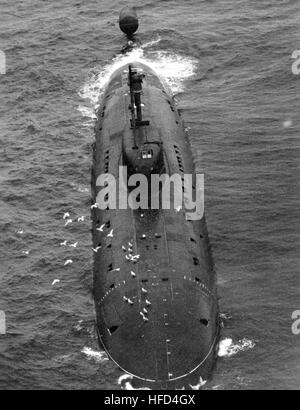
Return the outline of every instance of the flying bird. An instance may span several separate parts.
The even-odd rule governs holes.
[[[70,213],[68,212],[66,212],[65,214],[64,212],[63,219],[65,219],[69,217],[70,217]]]
[[[78,217],[78,222],[82,222],[81,221],[83,222],[85,220],[85,216],[82,216]]]
[[[72,219],[68,219],[65,224],[65,226],[66,226],[71,223],[72,223]]]
[[[61,281],[59,279],[55,279],[52,283],[52,287],[53,286]]]
[[[108,237],[113,237],[113,230],[114,232],[113,228],[107,236]]]
[[[98,229],[97,227],[96,230],[103,232],[103,230],[105,226],[105,224],[101,225]]]
[[[68,245],[71,247],[72,247],[76,248],[78,244],[78,242],[75,242],[75,243]]]
[[[102,246],[97,246],[96,248],[92,248],[95,253],[99,252],[98,251],[101,247]]]
[[[91,208],[92,209],[97,208],[100,206],[98,205],[100,204],[96,203],[92,205]]]
[[[67,240],[65,240],[65,241],[60,243],[60,246],[66,246],[67,244]]]
[[[66,260],[66,262],[64,264],[65,267],[67,265],[72,263],[74,262],[70,259]]]

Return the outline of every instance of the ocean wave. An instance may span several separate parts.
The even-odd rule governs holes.
[[[101,363],[109,360],[105,352],[103,351],[95,351],[88,347],[84,347],[81,351],[81,353],[85,354],[89,360],[93,360],[97,363]]]
[[[233,341],[231,338],[226,338],[222,340],[221,340],[219,344],[219,348],[218,355],[220,357],[229,357],[233,356],[242,351],[246,351],[254,348],[255,346],[255,342],[251,340],[244,338],[235,343]]]

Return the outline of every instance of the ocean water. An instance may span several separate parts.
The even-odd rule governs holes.
[[[118,27],[118,12],[128,2],[101,0],[74,0],[56,1],[28,0],[11,2],[3,0],[1,4],[0,47],[6,53],[6,74],[0,75],[0,121],[1,153],[0,176],[0,225],[1,229],[0,308],[6,315],[7,334],[0,336],[0,389],[112,389],[129,388],[122,373],[99,349],[94,328],[94,310],[92,292],[92,248],[90,214],[90,173],[92,161],[94,110],[112,71],[122,63],[137,59],[148,63],[162,76],[174,94],[185,120],[198,169],[205,174],[205,208],[219,283],[220,306],[223,322],[219,356],[213,376],[202,388],[207,389],[300,389],[299,337],[291,332],[292,312],[300,309],[299,274],[299,77],[292,73],[292,54],[299,46],[299,2],[295,0],[184,0],[144,0],[135,2],[140,19],[138,37],[142,46],[126,56],[119,53],[126,40]]]

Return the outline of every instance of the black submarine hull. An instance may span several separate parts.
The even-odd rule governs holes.
[[[216,277],[204,214],[199,220],[188,220],[185,209],[110,209],[100,209],[96,206],[92,208],[93,231],[94,255],[94,295],[99,341],[110,357],[118,367],[133,377],[134,386],[147,386],[154,389],[173,389],[188,388],[199,383],[200,376],[204,381],[210,378],[215,361],[219,332],[219,316]],[[128,77],[129,65],[122,67],[112,75],[98,110],[95,131],[96,140],[93,146],[92,195],[95,204],[102,188],[97,183],[99,176],[105,174],[112,175],[120,183],[119,166],[127,166],[130,172],[137,171],[147,174],[148,169],[156,169],[169,175],[178,174],[183,178],[185,174],[196,175],[191,149],[181,116],[172,97],[155,72],[146,65],[139,63],[131,64],[143,77],[140,111],[136,117],[142,116],[144,120],[134,120],[133,103]],[[154,150],[158,147],[157,164],[147,168],[136,153],[150,148]]]

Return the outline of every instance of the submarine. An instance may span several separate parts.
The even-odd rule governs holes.
[[[182,207],[175,207],[175,193],[171,194],[169,210],[159,200],[157,208],[151,209],[150,202],[153,196],[160,195],[163,188],[160,183],[158,192],[147,188],[147,206],[115,206],[108,198],[113,192],[113,183],[108,190],[108,181],[113,179],[117,185],[127,186],[129,178],[137,174],[149,181],[155,175],[179,175],[184,196],[184,175],[192,175],[194,182],[196,175],[191,148],[182,117],[171,94],[157,74],[148,65],[133,61],[113,72],[100,100],[95,125],[95,141],[93,145],[93,162],[91,180],[92,201],[91,210],[94,257],[93,284],[96,318],[96,328],[100,345],[119,369],[131,377],[133,388],[150,388],[156,390],[190,389],[211,378],[216,361],[220,327],[216,277],[204,212],[201,218],[190,218],[184,200]],[[132,42],[132,34],[138,29],[137,13],[127,8],[120,13],[120,27]],[[117,188],[114,193],[119,201],[120,192]],[[100,197],[108,201],[99,205]],[[126,169],[126,175],[120,173],[120,169]],[[102,194],[106,186],[106,195]]]

